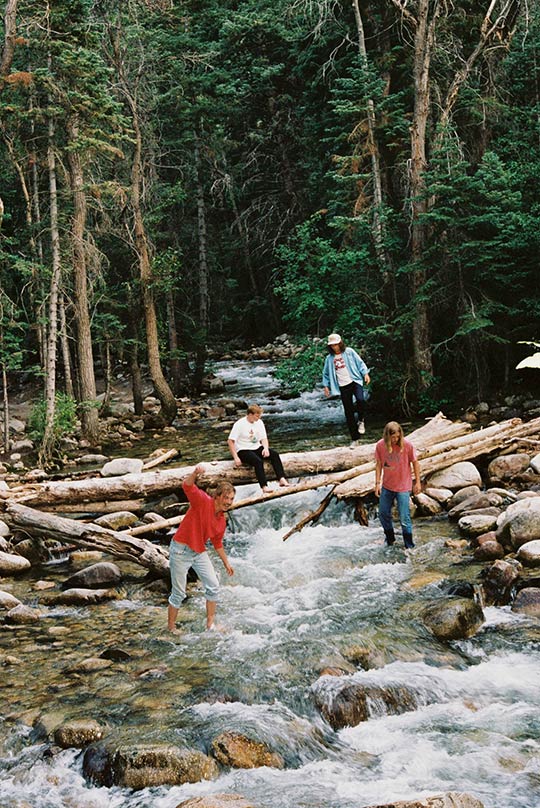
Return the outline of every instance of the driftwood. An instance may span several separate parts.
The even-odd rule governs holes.
[[[154,467],[168,461],[179,454],[177,449],[170,449],[145,463],[143,467],[143,471]]]
[[[14,487],[7,491],[0,492],[0,500],[17,501],[32,507],[61,509],[60,505],[76,503],[81,505],[80,511],[92,511],[91,503],[146,498],[156,498],[179,490],[185,477],[194,470],[192,466],[105,478],[97,477],[89,479],[69,481],[47,481]],[[291,478],[317,474],[327,474],[348,471],[373,459],[374,444],[307,452],[285,453],[282,457],[287,476]],[[236,467],[232,461],[215,461],[205,464],[205,474],[200,480],[201,487],[206,487],[218,478],[226,479],[235,484],[244,484],[256,481],[253,470],[245,467]],[[439,414],[413,434],[419,433],[425,444],[446,440],[470,430],[469,424],[454,423]],[[285,494],[289,493],[288,489],[282,489]]]
[[[146,539],[129,536],[126,532],[113,531],[92,523],[86,523],[35,510],[35,509],[14,502],[8,504],[3,517],[12,529],[25,529],[32,535],[56,539],[60,542],[103,552],[138,564],[146,568],[159,577],[168,577],[168,553],[166,549],[153,544]]]

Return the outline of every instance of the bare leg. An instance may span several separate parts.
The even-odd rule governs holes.
[[[283,477],[279,479],[279,486],[281,487],[285,487],[289,486],[289,483],[285,477]]]
[[[207,630],[211,628],[214,624],[214,622],[216,611],[216,601],[208,601],[207,599],[206,604],[207,628]]]
[[[174,607],[169,603],[168,606],[168,631],[175,631],[176,625],[176,620],[178,613],[179,609]]]

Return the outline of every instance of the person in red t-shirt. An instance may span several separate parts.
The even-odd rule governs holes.
[[[185,479],[182,486],[190,504],[186,514],[170,543],[169,563],[171,578],[171,592],[168,603],[168,630],[175,632],[178,611],[186,595],[187,573],[192,566],[205,588],[207,630],[213,630],[219,589],[219,582],[206,548],[206,541],[211,541],[229,576],[235,574],[223,546],[223,538],[226,527],[225,512],[229,510],[234,500],[235,490],[231,483],[224,481],[219,483],[211,496],[197,487],[196,480],[204,471],[204,466],[198,465]]]
[[[380,497],[379,506],[379,518],[384,531],[386,544],[391,546],[395,540],[392,518],[392,507],[396,499],[405,548],[413,548],[412,523],[410,515],[410,497],[411,487],[415,495],[421,492],[420,469],[415,450],[412,444],[404,438],[403,428],[396,422],[390,422],[385,425],[382,439],[376,444],[375,453],[376,468],[375,477],[375,496]],[[414,482],[412,481],[411,465],[414,472]]]

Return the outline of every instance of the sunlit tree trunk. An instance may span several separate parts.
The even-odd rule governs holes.
[[[71,360],[69,346],[69,340],[66,313],[66,303],[64,295],[59,296],[58,306],[60,325],[60,341],[61,343],[65,382],[65,391],[67,395],[74,397],[74,390],[71,366]]]

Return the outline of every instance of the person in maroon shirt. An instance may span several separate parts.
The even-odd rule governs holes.
[[[204,471],[204,466],[198,465],[184,480],[182,487],[189,501],[189,508],[171,541],[169,559],[171,579],[171,592],[168,602],[168,629],[173,632],[177,632],[176,621],[179,609],[186,595],[187,573],[192,566],[205,588],[207,630],[213,630],[219,590],[219,581],[206,548],[206,541],[211,541],[229,576],[235,574],[223,546],[223,537],[226,527],[225,512],[229,510],[234,500],[235,490],[231,483],[224,481],[219,483],[211,496],[196,486],[196,480]]]

